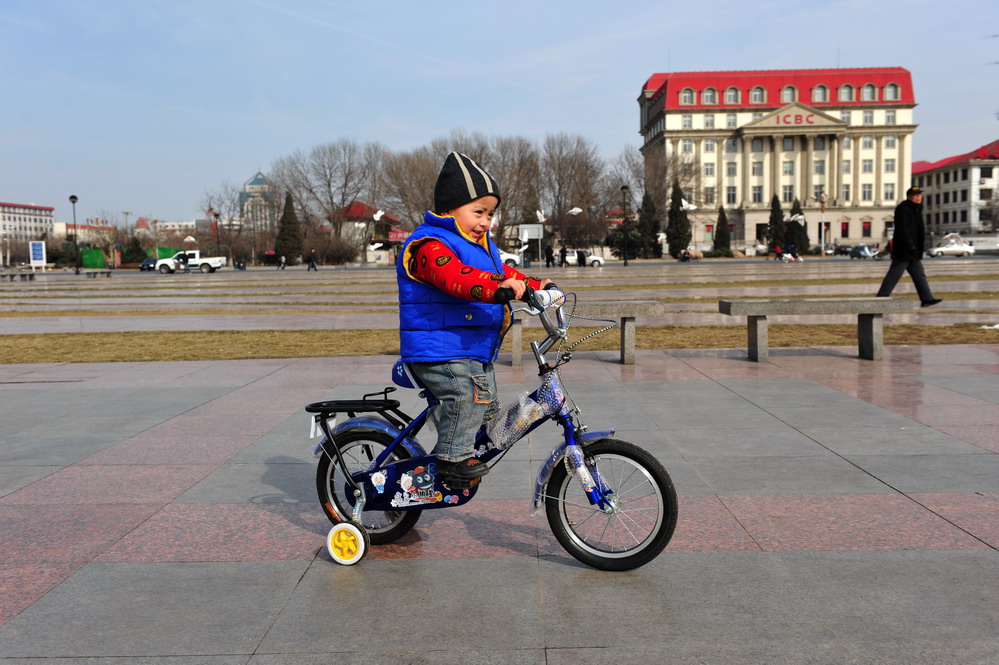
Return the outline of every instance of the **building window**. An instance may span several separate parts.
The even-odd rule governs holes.
[[[851,112],[849,111],[843,111],[841,114],[841,119],[844,123],[849,124],[851,123]]]
[[[943,195],[943,203],[946,204],[950,203],[950,193],[948,192],[944,192]]]
[[[892,183],[887,183],[884,187],[884,199],[890,202],[895,200],[895,185]]]
[[[839,101],[843,101],[850,102],[854,101],[854,90],[853,86],[847,84],[840,87],[839,92]]]
[[[682,116],[682,129],[692,129],[692,115],[686,114]]]
[[[795,141],[794,137],[783,137],[783,151],[788,152],[794,151],[795,147]]]
[[[737,175],[737,166],[736,162],[728,161],[730,162],[726,162],[726,176],[733,177]]]
[[[694,93],[692,89],[687,88],[682,90],[680,94],[680,105],[694,105]]]
[[[714,153],[716,148],[716,141],[713,139],[706,139],[704,142],[704,153]]]
[[[867,84],[862,87],[861,92],[861,101],[877,101],[876,87],[872,84]]]
[[[725,145],[725,152],[730,153],[738,153],[738,139],[733,139],[726,140]]]
[[[713,129],[715,126],[715,118],[714,114],[706,114],[704,117],[704,125],[706,129]]]
[[[869,159],[863,159],[862,162],[862,173],[874,173],[873,164],[873,160]]]
[[[960,221],[964,223],[968,221],[967,215],[968,211],[966,210],[961,210],[960,213]]]
[[[764,170],[763,161],[753,161],[751,168],[751,174],[754,176],[761,176],[764,174]]]
[[[896,159],[886,159],[884,163],[885,167],[885,173],[895,173],[896,169]]]
[[[705,187],[703,191],[704,204],[715,204],[715,187]]]
[[[862,198],[861,196],[862,201],[873,201],[873,184],[862,184]]]
[[[851,137],[847,136],[843,138],[843,148],[846,149],[850,149],[852,145],[852,141]]]
[[[844,202],[849,202],[851,199],[851,184],[843,184],[843,194],[842,198]]]
[[[813,89],[812,94],[812,102],[819,102],[819,103],[828,101],[828,90],[824,85],[820,85]]]
[[[794,175],[794,163],[793,159],[788,161],[783,161],[782,166],[782,173],[785,175]]]
[[[755,112],[753,113],[752,114],[752,120],[755,121],[760,119],[764,116],[762,112]]]
[[[790,103],[796,101],[796,89],[792,86],[785,86],[781,92],[781,99],[782,103]]]
[[[884,89],[884,100],[889,101],[895,101],[899,100],[899,86],[895,84],[888,84]]]
[[[897,146],[897,139],[896,135],[886,135],[884,141],[884,147],[887,149],[895,149]]]
[[[874,137],[869,135],[862,137],[862,149],[874,149]]]
[[[849,238],[849,222],[841,222],[841,238]]]
[[[689,139],[684,139],[681,143],[681,149],[683,153],[693,153],[693,140]]]
[[[726,189],[726,204],[733,204],[737,203],[737,188],[734,186],[727,186]]]
[[[863,125],[873,125],[873,111],[863,111]]]
[[[814,139],[814,150],[826,150],[825,137],[819,136]]]
[[[961,170],[961,179],[963,180],[967,180],[968,178],[968,170],[969,169],[965,168]]]
[[[990,201],[992,198],[992,189],[980,189],[980,194],[979,201]]]
[[[704,165],[704,175],[707,177],[713,177],[715,174],[715,162],[705,162]]]
[[[896,112],[893,110],[887,110],[886,113],[885,125],[896,125]]]
[[[738,104],[740,100],[740,95],[738,89],[734,87],[731,87],[726,90],[725,95],[725,104]]]
[[[794,185],[784,185],[782,191],[783,195],[782,199],[784,203],[792,203],[794,200]]]
[[[752,203],[763,203],[763,186],[752,186]]]
[[[762,104],[766,102],[765,92],[764,88],[757,86],[751,90],[750,95],[750,102],[753,104]]]
[[[702,93],[702,104],[717,104],[717,91],[712,88],[706,88]]]
[[[825,175],[825,160],[815,160],[814,165],[814,173],[817,175]]]
[[[726,115],[726,128],[737,128],[737,114],[731,113]]]
[[[961,202],[967,202],[968,200],[968,190],[966,189],[962,189],[961,192]]]
[[[872,237],[871,222],[867,221],[862,222],[862,236],[866,238]]]
[[[981,166],[980,169],[980,178],[992,178],[992,166]]]
[[[763,152],[763,139],[759,137],[752,138],[751,147],[752,152]]]

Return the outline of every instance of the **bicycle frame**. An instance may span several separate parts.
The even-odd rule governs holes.
[[[327,412],[315,415],[315,419],[326,438],[316,447],[316,454],[321,450],[338,462],[341,468],[347,469],[338,447],[324,445],[343,432],[357,429],[379,432],[391,437],[393,442],[374,458],[365,470],[346,476],[345,480],[356,499],[351,518],[359,524],[361,512],[366,509],[383,511],[422,510],[464,505],[474,497],[479,484],[463,489],[450,488],[435,472],[436,456],[428,454],[415,437],[425,424],[437,402],[428,390],[421,393],[428,405],[414,419],[396,411],[401,418],[386,419],[380,410],[379,416],[357,415],[330,427]],[[560,460],[564,460],[570,473],[579,481],[590,502],[605,512],[614,512],[613,493],[601,479],[597,469],[588,465],[582,449],[587,442],[612,436],[613,430],[590,431],[577,421],[578,411],[570,408],[559,375],[543,355],[558,341],[566,339],[567,328],[560,303],[555,310],[554,321],[544,308],[522,310],[539,317],[548,335],[544,340],[532,342],[531,347],[540,368],[541,385],[527,397],[542,407],[543,416],[531,423],[513,440],[500,447],[494,444],[484,426],[478,432],[475,445],[477,455],[486,464],[504,454],[507,449],[549,420],[554,420],[563,428],[563,440],[554,448],[540,468],[535,484],[532,513],[541,507],[552,471]],[[400,446],[406,449],[405,459],[389,462]]]

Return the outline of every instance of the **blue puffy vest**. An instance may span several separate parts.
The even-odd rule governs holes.
[[[455,297],[412,277],[409,270],[412,253],[422,242],[432,238],[445,244],[463,264],[489,272],[503,274],[503,265],[497,249],[486,236],[479,244],[462,233],[452,217],[439,217],[428,210],[422,225],[410,236],[396,260],[397,281],[399,286],[401,355],[404,362],[437,362],[467,357],[491,364],[495,360],[503,337],[510,322],[510,312],[506,306]]]

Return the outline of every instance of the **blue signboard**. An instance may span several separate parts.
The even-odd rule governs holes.
[[[45,243],[41,241],[29,241],[29,249],[30,263],[32,267],[39,266],[44,267],[46,263],[46,254]]]

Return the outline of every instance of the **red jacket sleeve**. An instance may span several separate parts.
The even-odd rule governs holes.
[[[500,282],[510,278],[519,279],[535,290],[541,288],[539,280],[524,275],[510,266],[504,266],[503,273],[486,271],[461,263],[453,252],[444,244],[435,240],[428,240],[416,249],[411,274],[419,280],[432,285],[444,292],[464,299],[495,303],[496,290]]]

